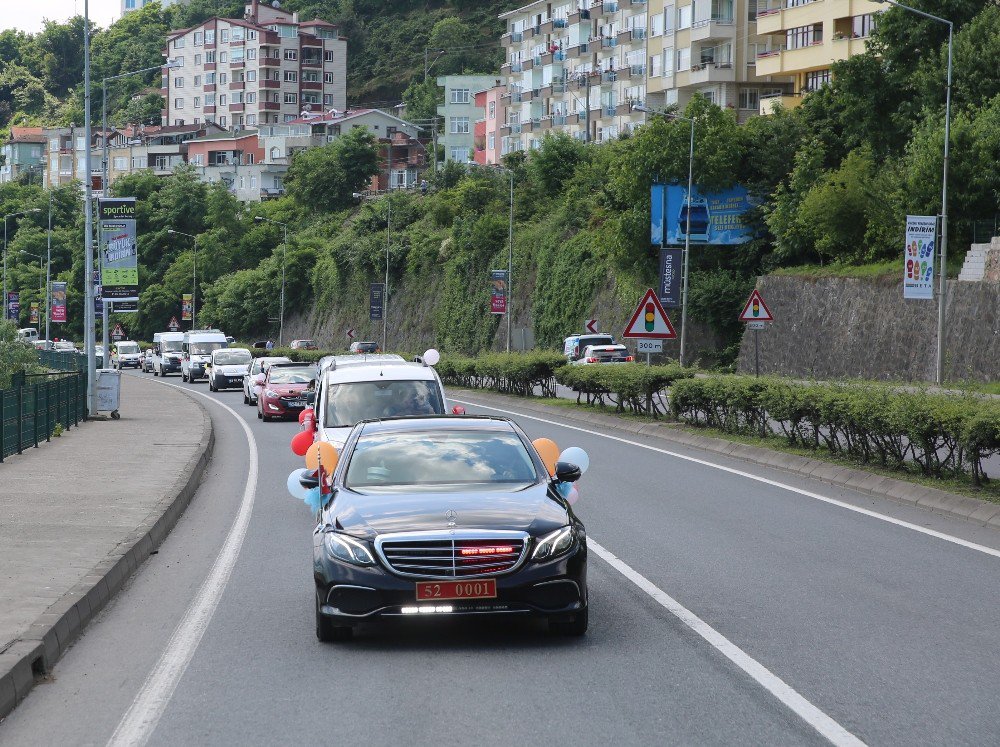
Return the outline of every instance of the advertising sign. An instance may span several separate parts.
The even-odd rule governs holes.
[[[502,315],[506,313],[507,309],[507,283],[508,275],[506,270],[491,270],[491,314]]]
[[[18,320],[20,311],[19,292],[12,292],[7,293],[7,318],[10,320]]]
[[[106,300],[138,301],[138,275],[136,229],[136,198],[99,199],[99,225],[101,268],[101,282]]]
[[[689,223],[688,212],[690,208],[690,243],[717,245],[737,245],[749,241],[753,234],[742,218],[754,205],[744,187],[737,186],[716,193],[702,194],[695,188],[688,206],[686,185],[654,185],[651,190],[651,240],[654,245],[677,245],[685,243]]]
[[[192,294],[182,294],[182,312],[181,317],[183,321],[192,321],[193,301]]]
[[[665,308],[681,308],[682,272],[683,250],[676,249],[660,248],[660,271],[659,300]]]
[[[904,257],[904,299],[933,299],[934,272],[937,220],[936,216],[914,216],[908,215],[906,219],[906,227]]]
[[[115,301],[110,303],[109,313],[137,313],[139,309],[138,308],[138,301]]]
[[[37,325],[39,322],[39,302],[31,302],[30,307],[29,324],[33,325]]]
[[[385,283],[372,283],[370,286],[370,321],[382,321],[384,310],[384,295]]]
[[[51,300],[50,305],[51,321],[55,323],[65,323],[67,320],[67,282],[51,282]]]

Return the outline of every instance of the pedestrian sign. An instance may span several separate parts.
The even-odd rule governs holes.
[[[752,292],[738,320],[745,322],[752,322],[756,321],[765,322],[773,322],[774,318],[765,303],[760,293],[756,289]]]
[[[648,289],[632,316],[621,337],[632,339],[673,339],[677,337],[676,333],[654,290]]]

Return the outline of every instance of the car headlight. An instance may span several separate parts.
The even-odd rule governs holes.
[[[572,526],[567,526],[553,532],[540,539],[532,555],[532,560],[547,560],[553,558],[566,552],[571,548],[575,539],[575,533]]]
[[[273,398],[278,398],[279,394],[273,390],[267,389],[264,393],[266,397]]]
[[[347,536],[332,532],[327,532],[324,536],[324,544],[327,552],[330,557],[353,565],[370,566],[375,564],[373,557],[364,544]]]

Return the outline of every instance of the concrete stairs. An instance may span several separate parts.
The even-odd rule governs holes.
[[[997,262],[991,255],[1000,256],[1000,237],[994,237],[990,243],[980,244],[973,244],[967,254],[961,271],[957,280],[968,282],[981,282],[987,279],[987,267]]]

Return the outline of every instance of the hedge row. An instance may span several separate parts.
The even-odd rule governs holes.
[[[647,366],[640,363],[625,364],[568,365],[556,370],[556,381],[578,392],[577,403],[581,402],[581,397],[585,397],[588,404],[614,405],[618,412],[629,412],[657,417],[667,413],[665,390],[680,380],[694,377],[694,371],[675,365]]]
[[[531,396],[538,387],[543,396],[555,397],[555,372],[565,364],[565,358],[558,353],[534,352],[530,353],[505,353],[489,354],[474,358],[444,356],[436,368],[443,381],[448,384],[470,388],[486,389],[504,393]]]
[[[931,477],[970,475],[975,486],[988,479],[983,470],[983,460],[1000,452],[1000,403],[972,395],[934,394],[921,389],[909,390],[869,383],[800,384],[782,380],[736,376],[719,376],[679,381],[671,389],[671,408],[674,418],[693,424],[712,426],[730,433],[783,437],[792,445],[823,450],[861,462],[903,471],[910,462],[917,464],[924,475]]]

